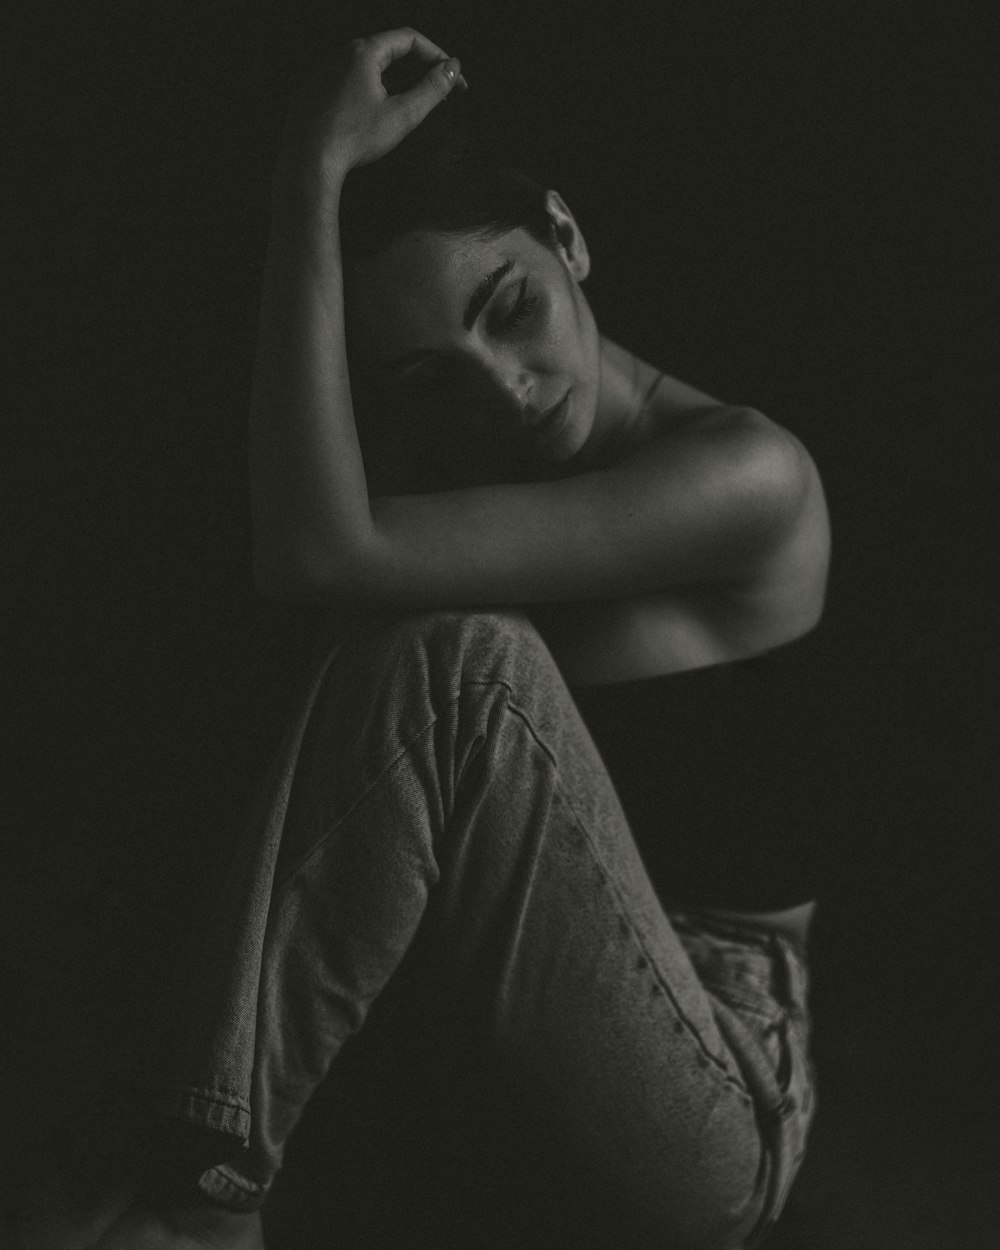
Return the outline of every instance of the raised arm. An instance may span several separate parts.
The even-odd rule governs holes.
[[[413,31],[398,31],[355,43],[339,95],[279,167],[266,269],[251,416],[251,470],[255,578],[262,593],[281,599],[338,599],[398,609],[560,601],[633,595],[681,584],[742,579],[794,527],[808,489],[811,463],[798,441],[757,412],[743,408],[702,409],[610,467],[560,480],[370,500],[355,426],[344,336],[343,276],[339,236],[339,201],[347,171],[391,148],[390,127],[413,126],[452,86],[441,64],[409,95],[386,99],[379,75],[393,58],[412,50],[432,63],[445,54]]]

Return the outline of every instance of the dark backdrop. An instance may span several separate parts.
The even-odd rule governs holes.
[[[28,1154],[76,1101],[156,996],[193,915],[211,896],[246,797],[273,742],[307,622],[260,609],[250,589],[244,431],[271,165],[288,92],[320,42],[410,23],[461,57],[473,91],[493,105],[498,141],[563,194],[587,235],[595,265],[587,289],[603,330],[684,379],[764,411],[800,436],[821,466],[830,502],[836,546],[825,631],[842,681],[858,695],[843,732],[857,748],[846,882],[824,901],[813,943],[821,1119],[782,1235],[803,1247],[985,1247],[995,1245],[996,975],[998,968],[994,682],[997,447],[995,172],[996,73],[984,6],[796,3],[569,6],[495,2],[487,4],[321,4],[20,7],[7,48],[11,274],[7,332],[10,595],[18,628],[9,648],[2,994],[3,1159],[13,1186]]]

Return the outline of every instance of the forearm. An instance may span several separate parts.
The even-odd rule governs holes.
[[[255,576],[262,593],[277,599],[338,600],[402,610],[602,598],[647,593],[672,585],[732,577],[744,571],[794,517],[801,475],[793,440],[757,412],[711,405],[702,415],[681,422],[608,468],[565,479],[370,500],[354,417],[345,343],[343,280],[339,238],[339,188],[326,181],[321,192],[277,194],[266,266],[252,400],[250,443]]]
[[[372,500],[376,546],[366,567],[365,594],[390,606],[421,608],[483,603],[547,603],[633,596],[697,582],[712,582],[744,576],[793,519],[798,503],[796,452],[780,430],[757,412],[727,407],[667,433],[610,466],[561,480]]]
[[[251,404],[249,442],[255,574],[259,581],[278,583],[282,570],[305,572],[315,557],[311,546],[322,541],[324,559],[363,548],[369,540],[372,522],[363,463],[355,425],[345,344],[343,278],[339,233],[340,178],[313,189],[278,187],[273,197],[272,227],[266,256]]]

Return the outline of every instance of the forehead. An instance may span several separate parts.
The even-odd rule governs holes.
[[[517,229],[489,239],[427,231],[414,232],[394,241],[375,257],[362,260],[354,268],[352,311],[358,320],[359,339],[370,354],[384,360],[417,348],[435,349],[465,332],[462,322],[469,301],[483,279],[502,265],[511,261],[514,267],[503,281],[538,265],[543,248],[523,229]]]

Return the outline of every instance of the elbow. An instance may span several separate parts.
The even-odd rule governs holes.
[[[306,533],[293,540],[282,543],[255,539],[252,555],[252,574],[255,591],[265,599],[285,604],[312,605],[336,601],[341,602],[359,598],[358,578],[352,571],[353,563],[344,557],[337,558]]]

